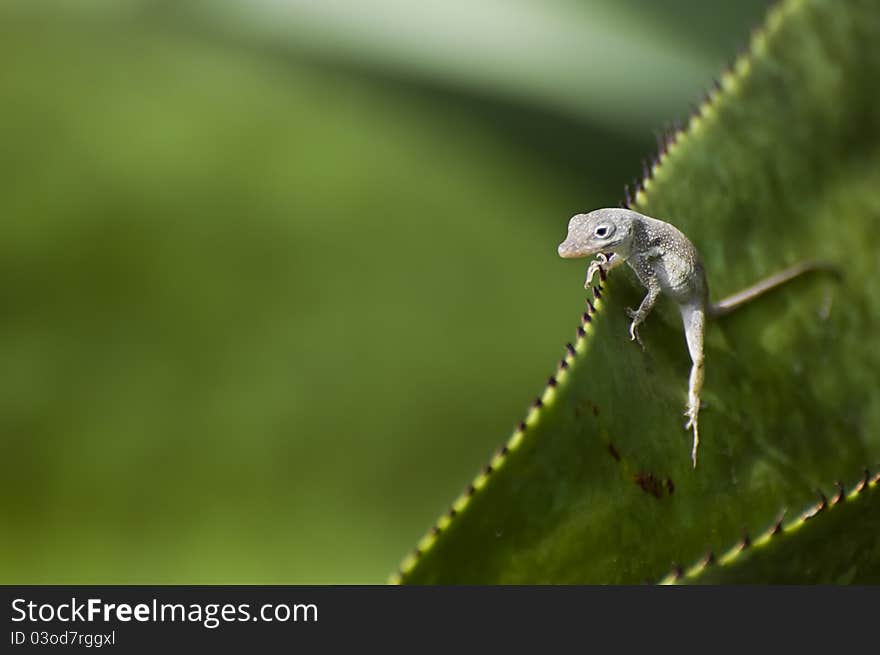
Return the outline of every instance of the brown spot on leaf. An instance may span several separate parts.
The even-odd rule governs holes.
[[[663,486],[661,482],[653,473],[640,471],[633,476],[636,483],[643,491],[659,499],[663,497]]]
[[[617,462],[621,462],[621,458],[620,454],[613,443],[609,442],[607,448],[609,453]]]
[[[600,412],[599,406],[590,399],[586,399],[577,404],[578,409],[583,409],[584,406],[590,410],[594,417],[598,417]]]

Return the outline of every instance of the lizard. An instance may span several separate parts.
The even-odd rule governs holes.
[[[589,288],[592,279],[598,271],[602,275],[626,262],[648,292],[637,309],[627,309],[631,322],[629,329],[630,338],[644,348],[638,334],[638,328],[650,313],[661,294],[672,298],[679,305],[687,345],[692,364],[689,379],[685,430],[693,430],[692,461],[695,469],[699,442],[698,417],[701,403],[700,398],[704,380],[704,333],[707,320],[725,315],[762,294],[807,272],[816,270],[837,271],[832,265],[817,261],[805,261],[786,268],[716,303],[710,302],[704,266],[697,250],[690,240],[672,224],[623,208],[602,208],[570,218],[566,239],[558,246],[558,254],[564,258],[596,257],[589,265],[584,287]]]

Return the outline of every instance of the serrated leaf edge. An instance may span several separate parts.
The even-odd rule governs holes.
[[[736,563],[748,553],[765,548],[779,535],[790,535],[802,527],[809,521],[845,502],[854,502],[867,490],[880,486],[880,473],[873,475],[866,468],[861,479],[848,494],[840,483],[835,483],[838,492],[829,500],[824,493],[819,492],[819,501],[803,510],[796,518],[787,523],[784,522],[785,510],[779,513],[778,517],[766,530],[753,540],[747,535],[718,558],[711,551],[689,568],[684,570],[674,564],[672,570],[656,584],[663,585],[687,584],[699,578],[708,568],[716,566],[729,566]]]
[[[711,122],[727,98],[736,96],[743,81],[750,73],[753,61],[766,53],[769,41],[778,31],[787,17],[803,7],[808,0],[782,0],[769,9],[763,24],[752,31],[748,47],[713,82],[713,86],[705,93],[698,104],[693,104],[684,129],[676,122],[657,136],[658,147],[656,154],[648,161],[642,161],[642,175],[634,183],[634,191],[632,196],[628,185],[624,187],[624,199],[620,205],[625,208],[639,209],[647,204],[647,196],[654,181],[663,175],[663,164],[672,158],[690,138],[697,135]]]
[[[388,584],[397,585],[402,583],[404,578],[415,566],[418,561],[435,543],[440,535],[447,530],[457,516],[466,509],[474,495],[486,485],[490,477],[504,465],[509,455],[517,449],[528,435],[539,423],[546,408],[552,407],[559,391],[567,384],[570,368],[578,357],[583,357],[588,347],[588,338],[593,330],[593,320],[603,307],[604,273],[601,282],[591,288],[592,298],[586,299],[587,309],[581,316],[574,341],[566,344],[564,355],[557,366],[555,373],[549,378],[543,391],[532,403],[523,421],[518,424],[504,445],[499,448],[488,463],[420,540],[415,547],[402,561],[398,570],[389,576]]]

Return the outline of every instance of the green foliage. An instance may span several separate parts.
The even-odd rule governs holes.
[[[658,116],[678,116],[725,55],[719,44],[746,30],[764,0],[741,0],[727,8],[709,7],[717,19],[701,21],[704,30],[682,28],[680,17],[707,14],[706,2],[676,0],[678,7],[642,0],[607,0],[522,2],[450,0],[409,3],[392,0],[363,0],[347,3],[203,0],[196,4],[200,14],[240,35],[247,27],[262,39],[288,49],[292,35],[299,49],[327,58],[357,61],[360,66],[408,76],[485,95],[528,103],[634,131],[650,131]]]
[[[12,0],[0,4],[0,571],[5,583],[183,583],[375,582],[515,418],[556,356],[580,307],[579,268],[554,256],[567,215],[619,200],[620,180],[634,171],[654,127],[680,112],[764,0],[726,4],[722,14],[697,0],[668,3],[602,1],[473,6],[461,21],[487,37],[448,47],[457,25],[427,21],[441,41],[417,37],[399,13],[367,24],[343,15],[328,33],[258,12],[275,4]],[[847,264],[845,285],[807,279],[712,328],[700,470],[688,467],[689,436],[679,428],[688,364],[675,311],[653,315],[644,329],[647,355],[625,341],[623,307],[640,299],[624,272],[614,276],[572,367],[529,420],[521,443],[471,498],[455,503],[461,513],[408,578],[474,581],[611,579],[584,573],[584,559],[653,579],[737,542],[743,532],[766,529],[781,507],[810,507],[816,492],[876,461],[878,409],[871,396],[876,359],[867,327],[877,319],[876,301],[863,288],[877,278],[871,218],[877,216],[876,117],[870,80],[876,79],[876,22],[866,3],[845,4],[862,16],[836,16],[773,38],[785,56],[757,53],[755,71],[740,73],[698,129],[681,139],[641,202],[686,228],[706,255],[717,297],[791,261],[815,254]],[[870,557],[859,556],[857,574],[833,573],[835,579],[868,580]],[[636,543],[652,543],[673,540],[649,563]],[[517,13],[529,39],[491,12]]]
[[[7,583],[379,582],[426,514],[459,479],[460,462],[480,459],[493,435],[505,429],[566,330],[566,308],[576,295],[552,249],[558,227],[543,219],[546,212],[564,216],[566,189],[518,150],[486,135],[454,108],[438,108],[416,97],[394,97],[365,82],[170,28],[160,20],[44,15],[0,7],[0,307],[0,581]],[[495,373],[513,360],[519,365],[502,378]]]
[[[741,542],[727,553],[717,558],[707,558],[688,571],[676,571],[663,581],[692,584],[753,583],[796,584],[845,584],[855,582],[866,584],[880,584],[880,541],[876,538],[880,531],[880,474],[871,479],[867,471],[862,481],[848,494],[841,486],[831,499],[824,498],[790,523],[786,523],[781,519],[755,540]]]
[[[873,333],[880,313],[877,218],[880,214],[880,124],[874,80],[880,78],[880,10],[871,0],[782,2],[752,41],[750,54],[721,78],[721,88],[680,133],[635,200],[635,209],[677,224],[702,251],[713,296],[717,299],[797,260],[817,258],[836,262],[846,270],[842,286],[820,276],[806,278],[722,320],[709,329],[700,461],[695,471],[688,460],[690,435],[681,428],[689,365],[677,313],[670,306],[650,317],[641,332],[647,353],[628,341],[625,307],[637,305],[642,292],[622,271],[611,275],[570,356],[512,439],[401,566],[403,583],[636,583],[659,580],[675,562],[687,564],[763,531],[783,508],[807,507],[836,480],[852,480],[864,466],[880,461],[880,403],[875,392],[880,360]],[[819,548],[822,539],[803,536],[784,542],[803,550],[796,561],[813,565],[766,574],[778,559],[731,568],[717,580],[876,581],[877,548],[857,551],[868,562],[845,567],[848,550]],[[859,511],[843,505],[814,525],[863,544],[871,528]],[[818,566],[837,573],[813,575]],[[874,494],[855,508],[873,505]],[[815,534],[810,523],[799,534]]]

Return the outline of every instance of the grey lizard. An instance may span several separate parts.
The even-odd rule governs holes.
[[[673,225],[628,209],[606,208],[573,216],[569,221],[567,237],[558,247],[558,254],[564,258],[577,258],[597,255],[587,270],[585,289],[589,286],[594,275],[601,270],[606,272],[625,262],[632,268],[639,280],[647,288],[647,293],[637,310],[627,309],[632,320],[629,330],[630,337],[641,345],[637,329],[649,314],[661,293],[671,297],[679,306],[692,365],[690,375],[685,429],[693,431],[692,461],[695,468],[699,441],[698,416],[704,376],[704,336],[706,320],[726,314],[767,291],[811,270],[836,270],[833,266],[820,262],[803,262],[785,269],[717,303],[710,303],[704,267],[696,249],[689,239]]]

